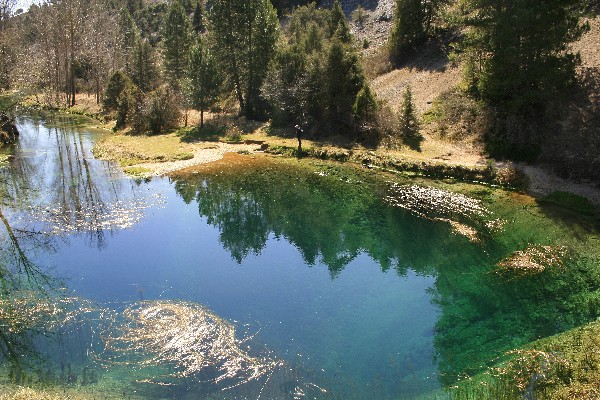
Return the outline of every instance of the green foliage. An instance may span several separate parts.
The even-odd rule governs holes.
[[[180,1],[176,0],[172,4],[169,9],[167,17],[164,22],[162,30],[163,41],[162,43],[165,73],[169,81],[173,87],[178,88],[186,73],[189,60],[189,50],[192,41],[191,34],[191,25],[186,11]]]
[[[230,85],[234,91],[242,113],[248,118],[264,118],[266,113],[266,107],[260,95],[260,88],[268,70],[268,66],[275,53],[275,46],[279,36],[279,24],[276,11],[269,0],[214,0],[209,16],[211,39],[215,53],[218,58],[220,68],[227,77]]]
[[[426,37],[425,26],[424,27],[425,14],[421,0],[396,0],[393,23],[389,39],[389,44],[390,58],[397,62],[407,54],[412,52],[416,47],[424,41]]]
[[[343,43],[351,43],[352,39],[348,22],[340,3],[339,4],[339,0],[334,0],[333,6],[331,11],[329,15],[328,28],[329,26],[329,38],[336,38]]]
[[[359,4],[357,8],[353,11],[351,15],[353,20],[361,27],[363,27],[364,23],[367,19],[367,15],[364,8]]]
[[[168,86],[162,86],[152,93],[148,103],[147,117],[149,131],[153,134],[160,134],[178,127],[181,116],[181,113],[177,105],[179,102],[176,93]]]
[[[376,115],[378,109],[378,105],[376,100],[369,87],[366,83],[357,94],[355,102],[353,106],[353,113],[355,117],[358,121],[364,122],[368,122],[373,121]]]
[[[139,40],[136,45],[130,75],[133,82],[144,92],[148,92],[154,90],[159,83],[160,75],[156,62],[156,58],[154,49],[147,40]]]
[[[420,132],[420,124],[415,111],[410,86],[408,86],[403,96],[403,101],[400,112],[399,119],[399,132],[404,142],[410,146],[418,149],[423,138]]]
[[[118,53],[119,63],[125,72],[129,73],[133,62],[134,47],[138,42],[140,37],[140,33],[134,20],[127,8],[123,8],[120,12],[117,27]]]
[[[333,133],[354,134],[355,122],[353,108],[359,91],[365,86],[365,80],[355,48],[341,40],[331,32],[331,21],[346,22],[339,2],[332,10],[317,9],[314,4],[297,8],[291,16],[288,28],[289,43],[281,43],[262,89],[263,96],[270,102],[272,109],[272,120],[274,125],[294,124],[299,122],[305,126],[320,127]]]
[[[200,127],[204,125],[203,113],[215,103],[219,94],[221,86],[221,78],[218,71],[216,61],[211,51],[203,39],[199,37],[196,44],[191,51],[189,71],[188,73],[189,91],[188,91],[192,106],[201,111],[201,116]]]
[[[106,111],[114,111],[118,109],[119,103],[119,98],[124,91],[132,85],[131,79],[121,71],[118,71],[111,76],[106,89],[103,100],[103,106]]]
[[[323,91],[322,95],[325,121],[330,126],[333,131],[339,131],[352,126],[352,110],[357,94],[363,86],[365,79],[361,69],[358,57],[356,51],[346,46],[341,41],[333,40],[326,52],[325,56],[323,74]]]
[[[192,19],[192,27],[197,36],[198,35],[205,32],[206,28],[204,20],[204,6],[201,0],[197,3]]]
[[[468,15],[460,21],[469,27],[463,46],[464,55],[468,58],[471,80],[485,100],[500,107],[504,112],[521,115],[529,115],[533,112],[537,112],[552,98],[560,93],[574,81],[575,69],[579,62],[579,58],[568,51],[569,44],[579,38],[586,31],[586,26],[579,22],[578,0],[552,0],[538,1],[526,0],[490,2],[486,0],[472,0],[467,3]]]
[[[115,129],[122,129],[129,124],[131,124],[132,118],[135,122],[135,127],[144,122],[143,118],[135,118],[141,114],[140,108],[143,108],[143,93],[134,85],[132,84],[127,86],[119,95],[117,101],[117,112]]]

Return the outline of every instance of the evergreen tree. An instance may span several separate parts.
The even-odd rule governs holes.
[[[179,0],[174,1],[169,9],[166,20],[165,19],[162,32],[163,38],[163,52],[165,73],[171,85],[175,88],[179,88],[181,80],[185,76],[188,64],[189,56],[189,49],[191,45],[191,25],[188,17],[186,11]]]
[[[325,56],[325,66],[323,72],[323,88],[322,99],[324,107],[324,115],[331,130],[339,132],[352,126],[353,116],[353,107],[357,94],[364,85],[365,79],[361,69],[359,59],[355,51],[348,47],[338,40],[333,40],[329,47]]]
[[[106,111],[115,111],[118,107],[118,99],[122,92],[132,85],[131,79],[121,71],[117,71],[117,72],[113,74],[109,80],[104,96],[103,101],[103,106]]]
[[[568,52],[568,46],[585,32],[586,26],[579,23],[579,0],[500,0],[492,2],[485,0],[471,0],[470,5],[470,12],[464,22],[470,27],[465,43],[465,54],[478,58],[469,65],[479,67],[473,69],[473,79],[483,98],[508,112],[524,115],[540,109],[548,99],[564,90],[575,79],[575,68],[579,61],[578,57]]]
[[[133,61],[134,45],[138,42],[140,35],[138,28],[127,8],[123,8],[119,14],[117,34],[118,42],[119,66],[129,74]]]
[[[395,0],[394,18],[389,40],[389,46],[390,58],[397,62],[407,53],[412,52],[417,46],[423,42],[426,37],[424,26],[424,22],[425,14],[421,0]]]
[[[192,22],[192,27],[195,33],[198,35],[205,32],[206,28],[204,22],[204,5],[202,4],[202,0],[198,1],[193,15]]]
[[[201,112],[200,126],[203,127],[204,117],[204,111],[214,104],[219,93],[221,80],[219,76],[216,61],[209,48],[201,36],[191,51],[189,73],[188,72],[189,81],[189,94],[192,106]]]
[[[275,53],[275,45],[279,36],[279,24],[276,12],[269,0],[214,0],[209,16],[211,33],[215,52],[218,56],[221,70],[225,72],[235,92],[242,113],[250,118],[264,117],[266,105],[260,95],[260,89],[267,72],[269,64]]]
[[[401,108],[399,119],[399,132],[403,140],[409,144],[422,139],[420,132],[420,125],[416,113],[412,99],[412,93],[409,85],[403,95],[403,102]]]
[[[353,113],[358,122],[366,122],[373,121],[376,115],[378,107],[378,104],[367,83],[365,82],[363,86],[356,96],[356,100],[353,106]]]
[[[131,79],[143,92],[149,92],[153,90],[157,87],[160,76],[156,61],[153,47],[149,44],[147,40],[143,39],[144,40],[139,40],[135,48],[133,62],[130,73]]]
[[[329,28],[329,37],[331,38],[335,37],[344,43],[350,43],[352,39],[348,22],[339,0],[335,0],[332,9],[330,13],[330,18],[328,22]]]

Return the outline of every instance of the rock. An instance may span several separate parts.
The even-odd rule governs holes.
[[[0,140],[5,144],[10,144],[15,143],[19,135],[14,118],[4,112],[0,112]]]

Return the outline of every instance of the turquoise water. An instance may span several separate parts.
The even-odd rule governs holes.
[[[36,288],[92,302],[96,311],[79,315],[50,339],[35,338],[20,344],[42,356],[44,367],[32,377],[65,384],[66,369],[75,371],[81,385],[84,369],[99,374],[98,388],[118,382],[124,392],[151,399],[260,398],[405,399],[441,395],[440,389],[455,384],[462,375],[480,372],[505,351],[594,319],[598,314],[596,303],[579,295],[598,283],[596,277],[562,274],[560,282],[545,276],[522,281],[504,280],[490,272],[499,260],[528,243],[561,241],[563,227],[550,230],[540,221],[542,234],[531,233],[532,223],[517,224],[476,244],[452,232],[449,224],[424,218],[384,202],[386,183],[377,181],[369,171],[347,171],[333,164],[310,162],[306,165],[267,160],[219,173],[202,172],[180,179],[157,178],[138,182],[123,175],[113,164],[94,160],[91,150],[99,134],[59,122],[25,117],[19,121],[20,141],[3,172],[4,200],[2,211],[16,238],[5,235],[5,260],[18,278],[12,290]],[[171,387],[141,382],[179,370],[176,363],[143,366],[132,361],[123,366],[111,361],[104,349],[108,314],[112,330],[124,320],[118,314],[133,304],[153,304],[159,300],[201,305],[233,325],[246,353],[279,361],[277,368],[259,379],[223,391],[227,384],[213,382],[210,368],[181,379],[168,378]],[[526,212],[544,222],[542,212],[533,206]],[[495,211],[503,217],[510,216],[511,208]],[[20,267],[28,262],[37,268],[32,272]],[[596,234],[570,227],[580,235]]]

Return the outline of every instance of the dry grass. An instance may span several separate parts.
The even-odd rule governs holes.
[[[497,265],[498,269],[497,272],[504,274],[509,273],[515,275],[530,275],[540,273],[552,267],[564,267],[564,261],[567,254],[567,248],[563,246],[555,246],[531,245],[521,251],[517,251],[507,258],[501,261]]]
[[[148,301],[138,303],[128,307],[123,313],[124,321],[119,318],[114,325],[102,335],[106,344],[105,357],[111,363],[118,363],[136,368],[143,367],[171,366],[175,369],[163,376],[150,377],[145,381],[153,383],[160,383],[166,380],[192,376],[201,373],[209,372],[210,376],[203,379],[233,387],[255,380],[270,374],[273,369],[281,365],[280,361],[262,357],[253,357],[240,347],[246,339],[238,339],[233,325],[199,304],[170,301]]]
[[[461,194],[435,188],[414,185],[406,186],[393,185],[390,189],[390,195],[384,199],[391,205],[405,209],[416,215],[427,219],[449,223],[455,233],[466,237],[473,242],[481,241],[479,229],[483,227],[490,231],[496,231],[503,228],[504,221],[497,219],[493,219],[493,213],[484,206],[481,201]]]

